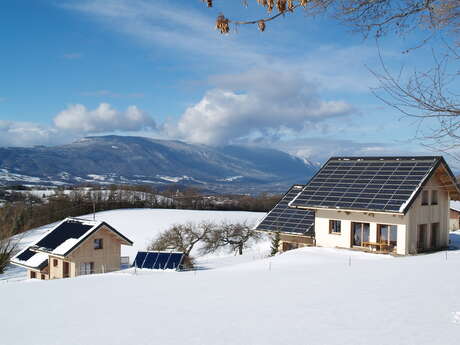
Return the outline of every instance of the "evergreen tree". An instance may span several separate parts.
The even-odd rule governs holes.
[[[276,231],[274,235],[272,235],[271,244],[271,254],[269,255],[273,256],[277,254],[279,250],[280,238],[280,233]]]

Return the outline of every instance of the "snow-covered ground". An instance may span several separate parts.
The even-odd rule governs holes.
[[[242,257],[225,256],[209,257],[207,269],[191,272],[128,270],[109,274],[50,281],[37,280],[0,283],[0,326],[0,343],[11,345],[19,344],[50,345],[54,344],[143,345],[159,343],[165,345],[241,344],[246,345],[298,344],[304,345],[351,344],[355,345],[384,344],[451,345],[460,343],[460,273],[460,250],[453,249],[449,251],[410,257],[395,257],[334,249],[318,248],[306,248],[295,250],[270,258],[258,256],[268,249],[265,241]],[[135,241],[146,242],[148,237],[172,220],[179,222],[186,220],[259,218],[261,214],[238,212],[167,211],[160,217],[157,213],[166,210],[136,210],[132,211],[112,211],[99,214]],[[460,247],[460,233],[451,233],[454,247]],[[134,225],[140,221],[142,230]]]
[[[457,211],[460,211],[460,201],[450,201],[450,208]]]
[[[99,212],[95,214],[95,219],[105,221],[130,239],[134,242],[134,246],[122,246],[122,256],[130,256],[131,263],[139,250],[145,250],[149,244],[154,238],[174,224],[180,224],[189,222],[198,223],[205,221],[222,222],[247,222],[248,225],[253,225],[258,221],[265,216],[265,213],[232,211],[204,211],[169,209],[127,209],[123,210],[118,210]],[[18,249],[22,249],[26,246],[30,246],[58,223],[52,223],[16,236],[20,243]],[[0,282],[10,279],[18,280],[22,278],[25,279],[25,270],[19,269],[8,271],[4,276],[0,275]],[[266,255],[267,247],[267,243],[261,243],[254,247],[249,255],[250,258],[259,257]],[[229,253],[220,253],[220,255],[207,256],[199,259],[199,265],[208,264],[213,267],[215,258],[223,256],[228,257]],[[81,218],[93,219],[93,215],[86,215]]]

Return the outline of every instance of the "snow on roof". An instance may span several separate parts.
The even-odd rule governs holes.
[[[72,218],[66,218],[49,231],[48,231],[42,236],[32,245],[24,249],[14,256],[11,262],[28,267],[40,269],[44,268],[48,263],[48,254],[65,255],[76,245],[83,239],[102,224],[102,221],[93,221],[84,219]],[[36,252],[40,251],[44,252]]]
[[[16,263],[27,267],[39,269],[46,267],[48,259],[48,254],[32,252],[29,248],[25,248],[25,249],[18,253],[11,261],[12,263]]]
[[[460,201],[450,201],[450,209],[460,212]]]
[[[35,255],[34,255],[25,262],[25,265],[31,267],[37,267],[41,266],[44,262],[48,260],[48,255],[43,253],[35,253]]]
[[[79,242],[79,239],[77,238],[70,238],[66,240],[52,251],[53,254],[62,255],[64,255],[71,249]]]
[[[127,238],[109,225],[101,221],[90,220],[78,218],[67,218],[42,237],[33,245],[30,247],[34,250],[42,251],[51,254],[65,256],[89,235],[98,229],[103,224],[107,225],[109,229],[117,235],[125,240],[128,244],[132,245],[132,241]]]
[[[35,243],[34,247],[48,252],[55,253],[53,251],[69,239],[81,239],[101,225],[103,223],[100,221],[92,221],[84,219],[74,218],[67,218],[62,222],[60,223],[44,236]]]

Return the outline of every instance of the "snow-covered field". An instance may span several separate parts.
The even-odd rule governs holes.
[[[167,229],[174,224],[180,224],[189,222],[198,223],[205,221],[222,222],[247,222],[248,225],[253,225],[258,221],[265,216],[265,213],[251,212],[227,211],[202,211],[170,209],[126,209],[124,210],[118,210],[101,212],[95,213],[96,220],[100,220],[105,221],[130,239],[134,242],[134,246],[122,246],[122,256],[129,256],[132,261],[139,250],[145,250],[151,241],[159,234]],[[58,223],[53,223],[27,232],[16,237],[20,241],[19,250],[32,244]],[[25,270],[19,269],[15,269],[8,272],[4,276],[0,275],[0,282],[12,279],[16,280],[25,279]],[[269,245],[266,243],[260,243],[253,248],[248,255],[245,256],[245,261],[248,256],[252,259],[256,256],[259,257],[265,255]],[[198,263],[206,265],[214,266],[214,260],[218,258],[228,257],[230,253],[221,253],[217,256],[215,255],[199,258]],[[81,218],[93,219],[93,215],[86,215]]]
[[[242,257],[224,256],[208,258],[206,269],[193,272],[139,271],[128,270],[104,275],[95,275],[63,280],[41,281],[0,282],[0,344],[18,344],[51,345],[71,344],[126,345],[160,344],[164,345],[281,344],[323,345],[332,344],[388,344],[447,345],[460,343],[460,250],[400,258],[335,249],[315,248],[298,249],[270,258],[261,258],[268,247],[266,241]],[[104,218],[136,242],[136,249],[142,249],[152,235],[172,222],[250,218],[254,221],[263,214],[240,212],[212,212],[173,210],[106,211],[97,215],[100,220]],[[454,245],[460,246],[460,234],[451,233]],[[45,230],[39,228],[30,238]]]

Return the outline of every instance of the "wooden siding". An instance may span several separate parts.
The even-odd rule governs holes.
[[[434,249],[440,249],[444,248],[448,245],[449,237],[449,205],[450,201],[449,194],[442,186],[443,185],[436,174],[427,182],[423,189],[429,192],[429,198],[431,202],[431,191],[438,191],[438,205],[431,205],[430,201],[428,205],[422,205],[422,193],[419,194],[406,215],[407,219],[407,223],[409,228],[407,240],[408,244],[407,250],[409,254],[415,254],[418,252],[417,247],[417,238],[419,229],[419,225],[427,224],[427,236],[426,243],[431,243],[431,224],[435,223],[439,223],[439,231],[437,244],[437,248],[431,248]]]
[[[68,257],[71,262],[71,276],[78,276],[80,273],[80,264],[85,263],[94,263],[94,273],[102,273],[120,270],[121,242],[120,237],[118,237],[105,227],[101,227],[99,230],[90,236],[75,250]],[[94,249],[94,239],[103,239],[103,249]]]

